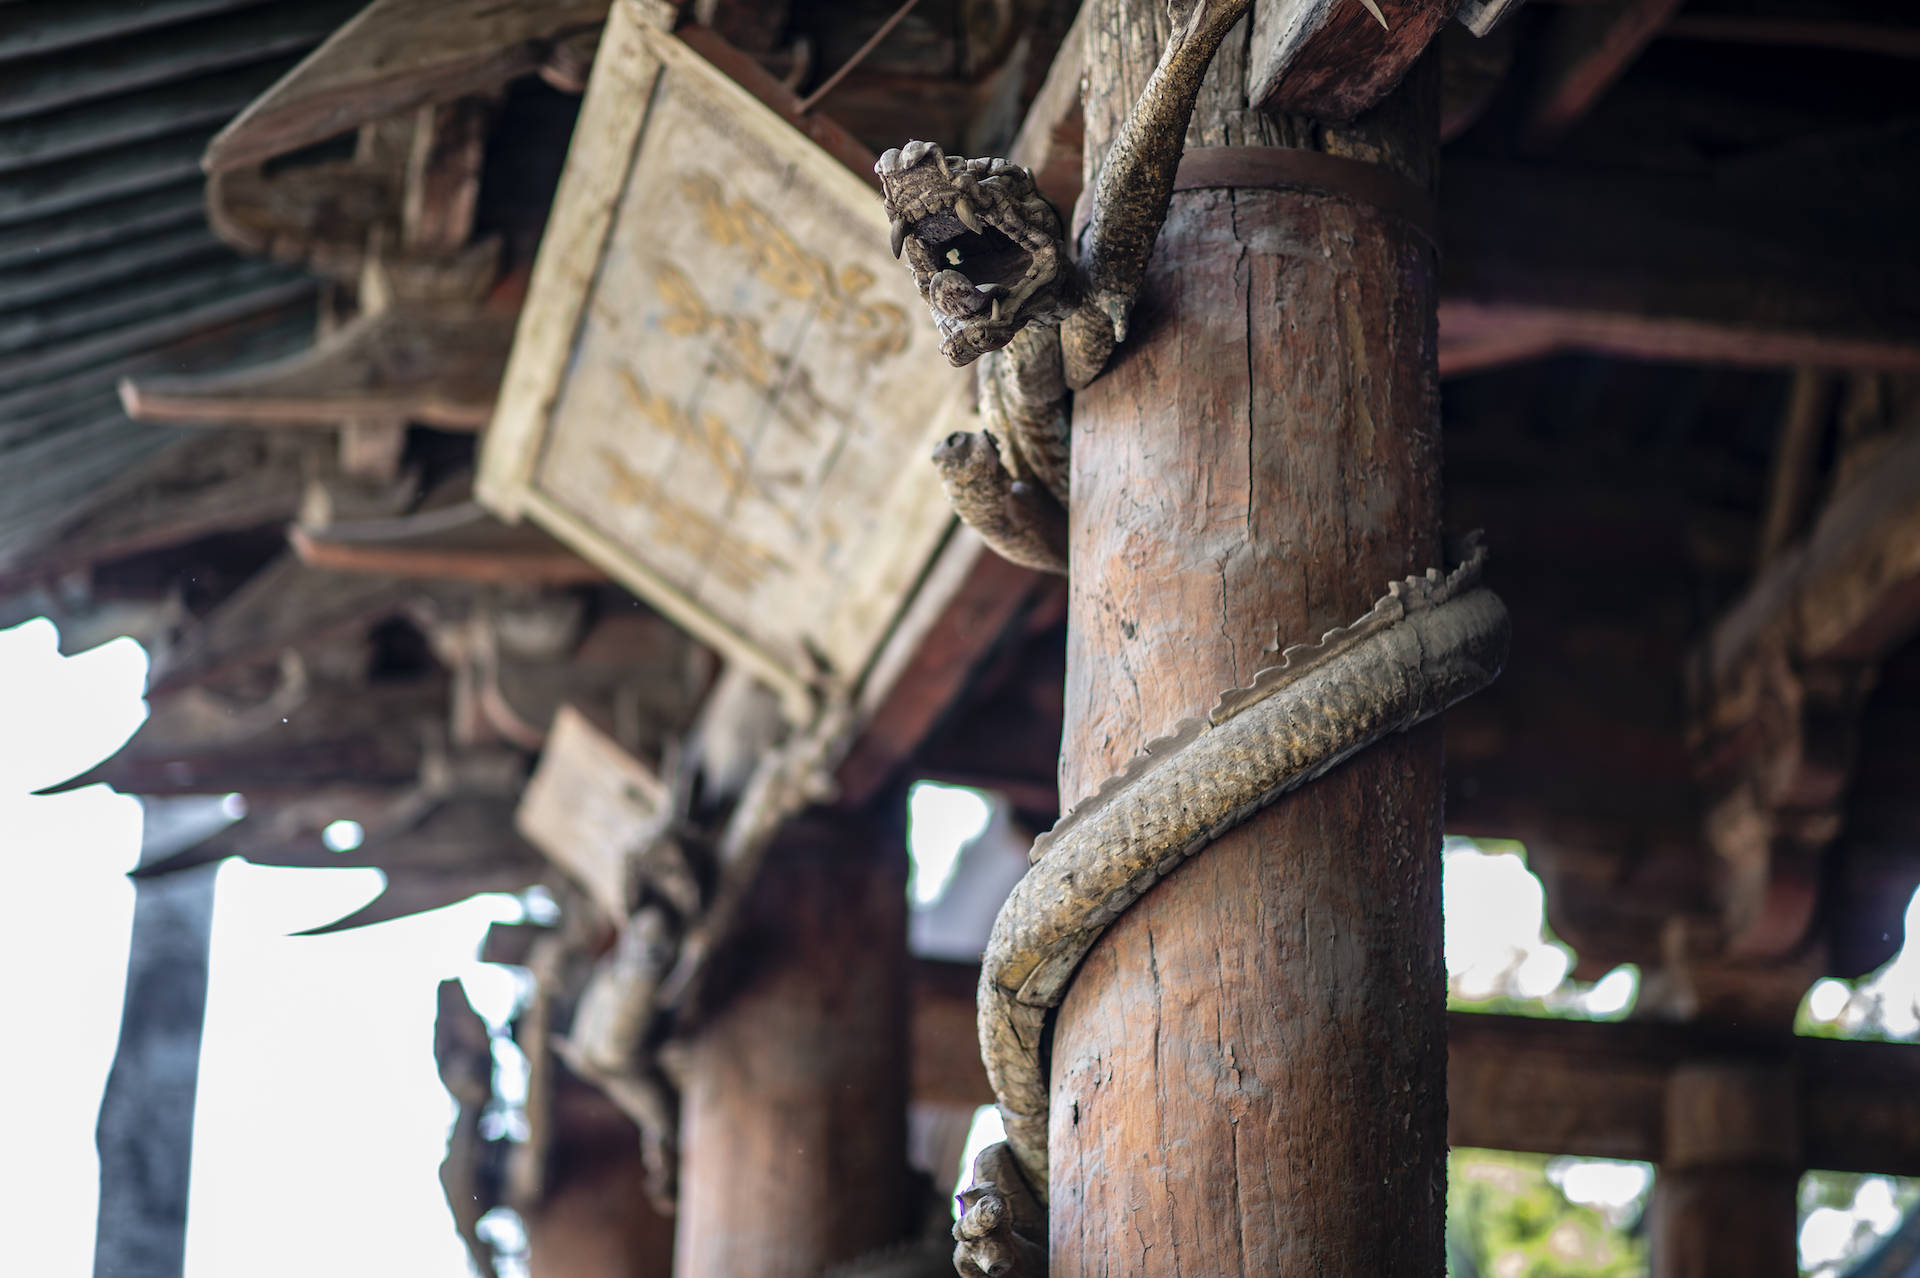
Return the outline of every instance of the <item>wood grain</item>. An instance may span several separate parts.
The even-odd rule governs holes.
[[[1291,112],[1325,119],[1348,120],[1375,105],[1396,86],[1454,12],[1459,0],[1378,0],[1385,22],[1375,18],[1365,5],[1347,0],[1291,0],[1260,5],[1254,15],[1250,100],[1267,110]]]
[[[571,0],[553,5],[532,0],[460,0],[378,0],[352,19],[211,140],[201,163],[210,174],[262,161],[417,106],[495,89],[520,75],[538,70],[558,40],[599,26],[605,20],[608,0]]]
[[[455,430],[479,430],[488,423],[513,333],[514,317],[485,313],[473,314],[397,305],[379,314],[358,317],[308,351],[259,368],[197,376],[123,380],[120,394],[127,413],[138,420],[193,423],[215,420],[264,427],[295,426],[336,427],[342,419],[394,419],[415,421]]]
[[[1431,727],[1375,748],[1217,842],[1125,913],[1089,954],[1056,1019],[1052,1062],[1051,1244],[1054,1273],[1423,1273],[1440,1266],[1445,1073],[1438,893],[1440,736]],[[1106,375],[1076,399],[1063,802],[1081,799],[1142,744],[1254,674],[1273,644],[1304,641],[1362,614],[1389,580],[1440,562],[1433,250],[1371,209],[1293,191],[1209,191],[1176,194],[1129,337]],[[1099,155],[1152,50],[1152,5],[1108,4],[1089,31],[1088,154]],[[1230,37],[1189,131],[1189,143],[1300,143],[1313,129],[1246,114]],[[1336,143],[1360,159],[1401,159],[1404,173],[1424,183],[1432,144],[1431,79],[1421,78],[1426,99],[1388,113],[1376,133]]]
[[[683,1159],[675,1278],[815,1278],[824,1268],[900,1239],[907,1219],[905,1167],[907,1067],[904,853],[902,844],[849,820],[792,827],[775,848],[755,888],[741,934],[739,984],[720,1012],[690,1044],[685,1065],[682,1127]]]

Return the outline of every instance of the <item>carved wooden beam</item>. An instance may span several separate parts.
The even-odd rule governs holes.
[[[347,161],[284,168],[269,175],[260,168],[239,168],[214,174],[206,184],[206,209],[209,224],[223,241],[242,252],[303,265],[337,280],[354,281],[363,267],[368,239],[381,227],[398,238],[400,194],[396,173]]]
[[[224,421],[256,426],[335,426],[347,419],[402,419],[454,430],[479,430],[488,423],[513,335],[516,316],[397,305],[383,313],[359,317],[309,351],[263,367],[203,376],[122,381],[120,394],[127,413],[135,419],[160,422]]]
[[[395,787],[347,785],[326,788],[281,801],[254,802],[245,818],[196,846],[134,872],[139,878],[170,874],[237,855],[261,865],[315,868],[373,867],[386,874],[385,891],[364,907],[313,932],[343,930],[450,904],[480,892],[518,892],[545,877],[547,864],[513,829],[512,810],[527,767],[524,755],[498,751],[433,756],[413,783]],[[335,851],[321,837],[327,826],[342,819],[359,823],[365,836],[359,845]]]
[[[322,686],[294,696],[271,692],[264,700],[247,701],[192,687],[155,700],[148,722],[114,757],[63,785],[63,789],[104,782],[123,792],[149,795],[243,793],[256,803],[278,803],[331,786],[392,787],[408,783],[420,772],[425,734],[447,719],[447,691],[442,679],[388,687],[374,693],[363,684]]]
[[[575,629],[557,629],[580,618],[578,598],[553,595],[515,605],[484,604],[465,616],[426,624],[438,656],[455,675],[452,729],[455,744],[507,743],[527,751],[542,749],[557,712],[570,705],[617,738],[624,747],[657,759],[668,741],[688,723],[712,673],[711,656],[680,629],[650,611],[604,618],[574,646]],[[527,636],[544,629],[558,644],[529,652]]]
[[[390,260],[397,255],[434,261],[457,253],[471,236],[485,143],[495,104],[486,96],[472,96],[424,105],[412,112],[363,125],[353,159],[267,169],[257,165],[219,171],[207,179],[207,220],[222,240],[242,252],[299,264],[343,282],[357,282],[381,244]]]
[[[864,729],[837,772],[843,805],[859,808],[872,799],[958,702],[982,659],[1029,607],[1046,584],[1043,575],[1012,564],[987,549],[975,533],[961,526],[949,541],[875,663],[865,686]]]
[[[520,76],[537,72],[562,42],[603,24],[608,0],[504,0],[377,0],[339,30],[209,142],[201,164],[211,174],[270,159],[367,123],[432,103],[492,90]]]
[[[1782,956],[1805,941],[1818,899],[1822,853],[1838,834],[1855,754],[1858,718],[1882,659],[1920,629],[1920,427],[1909,427],[1834,496],[1801,544],[1780,553],[1744,598],[1725,615],[1695,659],[1693,743],[1710,786],[1722,797],[1708,816],[1707,836],[1726,863],[1732,887],[1726,916],[1729,952],[1741,956]]]
[[[401,217],[403,242],[411,253],[454,254],[466,245],[472,233],[487,139],[495,111],[495,101],[488,96],[473,95],[447,102],[433,103],[417,108],[404,178]]]
[[[531,524],[505,525],[476,506],[464,505],[393,518],[316,527],[294,526],[288,532],[289,544],[307,566],[334,572],[426,580],[546,585],[591,584],[606,580],[606,573]]]
[[[308,568],[289,554],[274,562],[239,589],[185,637],[165,662],[156,662],[148,695],[162,696],[240,665],[274,661],[285,650],[323,642],[341,635],[358,635],[371,623],[399,612],[421,591],[418,585],[393,579],[327,573]]]
[[[1456,0],[1272,0],[1254,8],[1248,100],[1262,109],[1347,121],[1380,102],[1398,83],[1459,5]]]
[[[1920,1050],[1904,1045],[1802,1038],[1722,1036],[1682,1024],[1572,1022],[1453,1013],[1449,1018],[1449,1140],[1458,1145],[1663,1162],[1671,1155],[1664,1116],[1669,1078],[1685,1061],[1712,1060],[1786,1066],[1799,1072],[1802,1125],[1801,1166],[1910,1176],[1920,1164]]]

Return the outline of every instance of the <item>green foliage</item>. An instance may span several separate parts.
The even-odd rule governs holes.
[[[1912,1042],[1916,1036],[1891,1028],[1888,1011],[1891,992],[1876,985],[1885,969],[1855,981],[1841,982],[1851,988],[1852,996],[1844,1016],[1828,1021],[1817,1020],[1812,1014],[1808,1001],[1803,999],[1794,1020],[1794,1032],[1801,1036],[1862,1041],[1893,1042]]]
[[[1815,1212],[1839,1212],[1851,1217],[1837,1251],[1831,1248],[1831,1233],[1817,1248],[1818,1263],[1810,1265],[1803,1250],[1801,1272],[1814,1278],[1828,1278],[1848,1272],[1883,1242],[1884,1232],[1896,1227],[1899,1219],[1908,1216],[1920,1201],[1920,1181],[1879,1175],[1811,1169],[1801,1177],[1798,1196],[1799,1224],[1804,1231]],[[1886,1196],[1870,1207],[1867,1200],[1879,1196],[1861,1192],[1871,1187]]]
[[[1499,1151],[1454,1149],[1449,1162],[1448,1246],[1450,1278],[1641,1278],[1647,1270],[1644,1241],[1613,1227],[1597,1209],[1569,1201],[1547,1177],[1548,1156]]]
[[[1804,1173],[1799,1188],[1799,1210],[1802,1217],[1816,1208],[1823,1207],[1850,1209],[1862,1183],[1868,1178],[1867,1174],[1817,1170]]]

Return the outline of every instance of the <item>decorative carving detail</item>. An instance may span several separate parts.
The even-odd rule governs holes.
[[[1032,867],[998,914],[984,960],[978,998],[982,1053],[1006,1125],[1008,1150],[1038,1200],[1047,1193],[1048,1080],[1041,1053],[1048,1017],[1061,1000],[1080,961],[1110,923],[1180,864],[1252,814],[1381,739],[1430,718],[1491,682],[1504,663],[1508,633],[1505,608],[1479,581],[1485,552],[1472,541],[1464,563],[1448,576],[1436,571],[1395,583],[1365,616],[1312,644],[1291,647],[1243,687],[1224,692],[1206,717],[1185,721],[1173,734],[1150,743],[1138,758],[1034,843]]]
[[[729,809],[696,811],[696,754],[670,750],[663,805],[624,854],[630,912],[621,920],[613,948],[595,962],[575,1005],[569,1031],[551,1042],[552,1051],[578,1076],[600,1090],[639,1127],[650,1198],[661,1211],[670,1213],[677,1191],[679,1091],[663,1057],[672,1038],[700,1021],[708,959],[730,934],[774,836],[790,817],[828,794],[830,767],[845,749],[851,712],[835,704],[813,724],[762,750]],[[577,944],[572,955],[583,957],[587,947]]]
[[[983,1149],[974,1162],[974,1184],[958,1196],[964,1212],[951,1231],[956,1242],[953,1257],[954,1269],[964,1278],[1045,1278],[1047,1271],[1047,1213],[1027,1183],[1007,1142],[998,1142]]]
[[[942,336],[942,353],[957,368],[1006,345],[1027,325],[1057,326],[1079,301],[1078,278],[1065,258],[1064,229],[1058,212],[1037,192],[1031,172],[1003,158],[949,159],[935,143],[916,141],[884,153],[875,165],[892,225],[892,249],[909,267]]]
[[[1065,575],[1067,571],[1067,540],[1064,510],[1029,481],[1014,479],[1002,463],[996,438],[990,433],[955,432],[936,449],[933,458],[952,508],[1002,556],[1025,567]]]
[[[1226,33],[1249,10],[1251,0],[1199,0],[1174,9],[1175,26],[1145,89],[1116,137],[1098,179],[1083,257],[1072,263],[1059,213],[1038,192],[1031,172],[1007,159],[951,159],[935,144],[916,140],[884,153],[876,164],[896,256],[903,256],[942,336],[942,351],[956,367],[980,360],[980,403],[989,431],[1006,440],[1011,472],[1003,478],[992,468],[971,468],[975,484],[959,486],[938,457],[956,511],[1000,553],[1014,562],[1064,572],[1064,564],[1036,563],[1031,521],[1006,517],[1005,483],[1042,485],[1064,507],[1069,497],[1070,393],[1097,379],[1126,331],[1152,247],[1168,210],[1188,124],[1203,76]]]

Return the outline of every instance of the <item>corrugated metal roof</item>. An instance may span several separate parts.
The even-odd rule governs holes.
[[[277,358],[309,343],[314,283],[299,271],[238,256],[206,230],[199,156],[214,132],[363,5],[364,0],[0,0],[0,567],[20,565],[87,510],[134,482],[145,465],[188,436],[179,428],[132,423],[121,413],[114,389],[121,376],[200,370]]]

